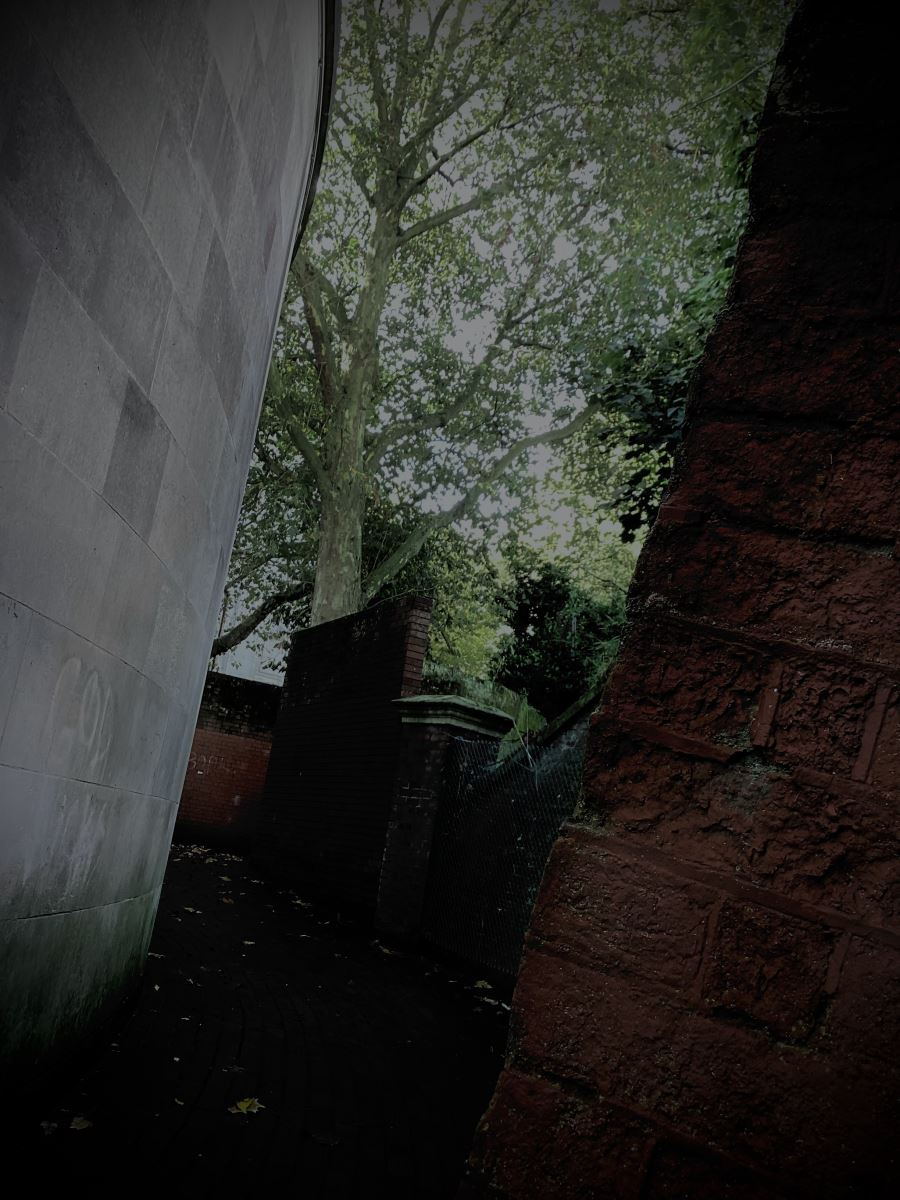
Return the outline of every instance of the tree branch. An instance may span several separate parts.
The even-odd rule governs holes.
[[[415,555],[435,532],[452,524],[466,514],[491,484],[497,481],[515,460],[528,450],[536,446],[549,444],[568,438],[590,420],[600,409],[600,402],[590,403],[578,414],[563,426],[519,439],[491,466],[453,506],[424,520],[385,561],[372,571],[363,584],[363,599],[367,602]]]
[[[275,358],[270,362],[267,388],[276,411],[283,421],[287,433],[294,445],[311,469],[323,499],[331,494],[332,487],[323,463],[319,454],[290,410],[290,403],[286,394],[286,388]],[[257,437],[256,446],[257,452],[266,464],[270,466],[271,460]]]
[[[332,492],[332,485],[320,456],[318,452],[303,430],[296,418],[282,413],[283,418],[289,437],[310,468],[323,499],[329,497]]]
[[[418,420],[396,421],[373,440],[368,459],[370,470],[374,469],[387,449],[406,437],[417,435],[441,428],[463,412],[474,397],[492,364],[501,352],[503,342],[513,329],[521,325],[524,320],[556,302],[557,297],[549,297],[537,302],[525,311],[522,307],[540,282],[552,254],[553,236],[547,238],[543,252],[535,258],[525,280],[510,299],[498,323],[495,335],[480,362],[475,365],[462,391],[453,402],[437,412]]]
[[[332,332],[328,322],[328,313],[323,302],[322,288],[329,294],[339,328],[345,328],[349,323],[342,301],[333,284],[315,268],[306,254],[299,248],[291,266],[291,271],[299,287],[305,317],[309,331],[318,383],[324,407],[328,411],[334,411],[337,401],[337,373]],[[297,447],[307,460],[313,470],[323,496],[329,494],[330,488],[321,460],[292,416],[286,402],[281,405],[281,414]]]
[[[496,184],[484,189],[465,202],[460,203],[417,222],[398,234],[397,245],[403,245],[421,235],[450,222],[467,213],[481,207],[491,199],[500,195],[511,187],[511,182],[504,181],[504,185]]]
[[[265,619],[280,608],[302,598],[304,594],[311,591],[311,584],[303,583],[276,593],[269,597],[228,631],[217,636],[212,643],[210,657],[215,658],[232,649],[252,634]]]
[[[397,245],[403,245],[423,234],[450,222],[467,213],[485,206],[492,200],[510,191],[521,182],[524,175],[543,165],[554,156],[556,150],[548,149],[543,152],[533,156],[520,165],[515,172],[477,192],[468,200],[452,206],[419,221],[399,232],[397,236]]]
[[[339,134],[335,133],[330,142],[331,147],[346,163],[354,181],[370,207],[374,206],[374,197],[368,186],[368,182],[359,165],[350,152],[343,144],[340,139]],[[332,112],[334,117],[342,121],[345,127],[349,127],[351,122],[345,108],[339,102],[332,105]]]
[[[373,0],[365,0],[363,5],[366,29],[366,47],[373,92],[380,124],[383,132],[387,133],[389,122],[388,106],[381,63],[378,52],[378,45],[375,27],[375,11]]]
[[[402,117],[406,103],[410,78],[409,61],[409,39],[412,14],[412,0],[401,0],[401,17],[400,26],[401,42],[398,52],[393,94],[390,106],[390,118],[393,128],[400,129],[402,122]]]
[[[320,455],[305,433],[296,417],[291,413],[284,383],[274,358],[270,364],[267,388],[276,411],[284,424],[288,435],[296,448],[311,469],[323,499],[331,494],[331,484]],[[256,450],[263,463],[270,469],[276,465],[257,437]]]
[[[313,307],[307,296],[303,295],[303,306],[313,348],[311,355],[324,405],[328,409],[333,409],[335,401],[333,373],[333,360],[330,347],[326,342],[326,337],[322,327],[318,321]]]
[[[403,147],[404,157],[412,150],[416,161],[424,145],[429,142],[433,133],[454,113],[459,112],[470,99],[490,81],[490,76],[478,75],[473,83],[469,83],[477,56],[473,51],[458,74],[462,85],[441,105],[441,95],[450,63],[455,53],[466,39],[472,36],[473,30],[483,28],[483,19],[470,28],[465,35],[460,36],[460,28],[463,12],[457,11],[448,36],[440,69],[422,110],[422,123]],[[495,41],[503,45],[529,10],[529,0],[508,0],[505,6],[493,19],[489,36]],[[434,42],[429,41],[428,53],[432,53]]]
[[[422,147],[423,132],[433,119],[449,69],[460,43],[460,31],[469,0],[458,0],[431,87],[422,108],[424,124],[403,148],[404,155],[412,145]],[[439,26],[447,12],[449,5],[442,3],[430,28],[426,45],[427,59],[433,54]],[[465,79],[471,71],[471,60],[463,74]]]
[[[776,58],[772,57],[759,63],[735,80],[710,94],[684,106],[674,111],[676,115],[704,105],[712,100],[716,99],[737,87],[755,74],[774,63]]]
[[[263,467],[270,472],[281,482],[293,486],[299,483],[299,478],[294,470],[288,468],[274,457],[264,445],[258,435],[254,449]],[[233,581],[238,584],[243,581],[243,577]]]
[[[327,275],[318,269],[301,244],[291,263],[290,271],[303,293],[308,292],[310,300],[315,306],[318,319],[323,326],[327,325],[322,297],[326,295],[333,310],[333,314],[339,328],[343,331],[350,325],[350,320],[342,297]]]
[[[507,101],[503,108],[499,110],[491,120],[485,123],[460,140],[447,151],[434,160],[424,172],[410,182],[408,186],[401,195],[401,204],[405,205],[420,188],[436,175],[442,173],[442,169],[457,155],[498,128],[506,112]]]
[[[438,33],[445,17],[454,0],[442,0],[431,20],[425,46],[425,56],[426,62],[433,51]]]

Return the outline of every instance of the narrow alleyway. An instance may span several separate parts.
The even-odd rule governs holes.
[[[367,934],[259,878],[240,857],[176,845],[170,862],[148,968],[136,1005],[106,1035],[97,1058],[79,1080],[23,1114],[17,1147],[29,1164],[29,1184],[64,1184],[68,1193],[89,1189],[93,1196],[264,1197],[286,1193],[309,1200],[349,1200],[379,1196],[416,1200],[454,1196],[476,1121],[486,1106],[499,1068],[505,1040],[508,999],[474,976],[463,976],[413,956],[389,953]]]

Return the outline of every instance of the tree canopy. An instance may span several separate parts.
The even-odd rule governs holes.
[[[546,717],[552,719],[602,681],[615,656],[625,615],[625,598],[630,566],[623,557],[607,559],[607,578],[587,584],[572,563],[548,560],[532,549],[518,545],[509,554],[509,580],[500,593],[501,611],[507,628],[490,663],[490,676],[497,682],[521,694]]]
[[[348,0],[326,158],[309,226],[292,266],[229,586],[243,617],[222,636],[231,645],[276,611],[316,622],[353,611],[395,585],[421,552],[449,529],[473,547],[485,534],[524,522],[537,483],[536,456],[576,436],[590,470],[570,477],[614,506],[645,520],[653,502],[616,500],[616,481],[636,489],[643,469],[663,475],[683,404],[683,380],[718,300],[744,210],[743,165],[786,13],[778,0],[597,3],[593,0]],[[621,469],[630,444],[635,451],[636,470]],[[705,287],[713,302],[690,307]]]

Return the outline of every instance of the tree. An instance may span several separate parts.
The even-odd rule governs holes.
[[[684,33],[680,64],[700,91],[700,100],[681,106],[669,140],[672,152],[702,164],[715,181],[690,233],[697,243],[684,258],[694,271],[677,282],[680,294],[653,326],[630,327],[627,319],[604,345],[584,342],[574,356],[575,374],[588,396],[603,409],[605,421],[594,423],[570,441],[565,452],[567,482],[576,492],[605,498],[607,512],[620,523],[622,540],[633,541],[652,523],[667,486],[682,433],[689,390],[708,333],[723,305],[745,220],[750,166],[768,73],[764,71],[780,41],[788,6],[781,4],[738,4],[728,0],[701,0],[683,9]],[[723,59],[732,63],[733,81],[723,87],[711,63]],[[751,26],[757,35],[748,39]]]
[[[669,481],[683,429],[690,384],[703,350],[705,338],[722,298],[734,256],[726,256],[721,267],[689,291],[681,307],[680,318],[664,331],[639,341],[627,336],[621,341],[613,340],[579,369],[578,379],[602,408],[605,420],[595,423],[566,446],[564,476],[573,492],[604,498],[606,510],[618,522],[623,542],[634,542],[652,524]]]
[[[717,203],[718,165],[685,150],[672,113],[703,97],[682,59],[694,6],[626,3],[616,10],[599,9],[593,0],[400,0],[353,0],[345,6],[344,40],[325,165],[309,228],[294,258],[270,376],[255,486],[228,587],[259,597],[224,640],[244,636],[269,615],[303,597],[312,623],[343,615],[371,601],[441,531],[464,523],[483,528],[529,501],[536,448],[562,443],[610,408],[605,392],[586,390],[573,367],[626,330],[637,339],[677,305],[681,287],[709,265],[710,240],[687,234],[700,206]],[[377,560],[366,551],[367,514],[386,503],[416,518]],[[266,554],[274,542],[296,550],[294,579],[276,578]],[[725,54],[699,80],[728,87],[734,62]],[[748,41],[775,4],[749,5]],[[271,521],[271,513],[298,516],[296,530]]]
[[[268,654],[267,667],[280,669],[291,633],[308,625],[315,570],[315,522],[309,509],[295,522],[285,508],[285,499],[297,493],[264,487],[266,468],[257,462],[251,470],[235,556],[246,564],[246,578],[232,576],[249,625],[258,626],[260,610],[279,614],[279,634],[274,640],[272,635],[252,638],[257,650]],[[496,597],[499,584],[497,568],[484,542],[473,542],[457,530],[448,527],[440,531],[386,583],[379,599],[412,593],[428,595],[433,601],[430,659],[474,675],[484,671],[500,620]],[[364,571],[374,569],[390,548],[405,538],[417,522],[418,514],[381,500],[367,507],[364,535]],[[226,632],[221,632],[213,644],[213,655],[225,654],[248,637],[244,621],[239,620]],[[226,592],[226,608],[232,597]]]
[[[543,715],[551,719],[600,682],[614,658],[625,613],[625,589],[609,578],[603,591],[589,591],[580,585],[566,563],[545,561],[533,552],[519,548],[515,554],[512,577],[500,600],[509,631],[500,644],[491,669],[492,678],[526,697]]]

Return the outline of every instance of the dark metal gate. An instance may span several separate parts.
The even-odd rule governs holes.
[[[449,753],[440,808],[432,847],[425,907],[425,936],[436,946],[483,967],[514,977],[517,971],[525,931],[549,852],[562,822],[570,816],[580,791],[584,739],[519,751],[497,762],[497,743],[456,739]]]

